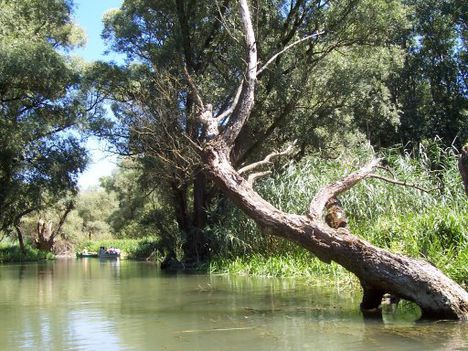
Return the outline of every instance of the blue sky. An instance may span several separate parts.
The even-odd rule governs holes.
[[[112,8],[119,8],[124,0],[74,0],[75,6],[74,19],[77,24],[86,31],[87,43],[85,47],[74,50],[72,54],[83,57],[86,61],[103,60],[109,61],[114,60],[118,60],[118,54],[103,55],[107,47],[100,36],[103,28],[102,22],[103,14],[108,10]],[[92,160],[86,171],[79,177],[79,185],[82,190],[99,184],[98,181],[99,177],[110,175],[116,167],[116,156],[106,152],[106,143],[98,140],[92,137],[87,144]]]

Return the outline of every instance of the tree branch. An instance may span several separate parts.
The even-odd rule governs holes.
[[[350,174],[341,180],[331,184],[327,185],[320,189],[311,202],[309,209],[309,216],[315,219],[319,219],[324,208],[327,203],[330,199],[334,198],[338,195],[348,190],[362,180],[370,176],[373,170],[378,166],[380,159],[373,159],[366,165],[359,170]]]
[[[188,71],[186,63],[184,62],[183,66],[184,70],[184,73],[194,96],[201,110],[204,110],[205,107],[203,101],[196,85],[192,79],[192,78],[189,72]]]
[[[224,133],[224,140],[229,149],[232,147],[239,133],[250,114],[254,105],[257,68],[257,54],[256,41],[247,0],[239,0],[240,8],[239,7],[240,18],[243,28],[247,50],[246,55],[247,69],[245,82],[242,87],[240,98],[232,114],[228,127]]]
[[[392,179],[372,173],[368,175],[368,177],[377,179],[390,183],[404,186],[414,188],[421,191],[426,193],[430,193],[438,189],[439,188],[431,189],[426,189],[418,186],[414,184],[408,183],[405,181],[400,181],[396,179]]]
[[[294,143],[290,145],[289,145],[286,149],[280,152],[273,152],[268,155],[262,160],[243,167],[237,171],[240,174],[245,173],[253,170],[261,166],[268,165],[272,164],[271,160],[276,157],[283,156],[288,154],[292,151]]]
[[[60,234],[62,228],[69,214],[75,207],[75,205],[73,201],[70,201],[66,204],[65,209],[59,220],[59,222],[56,229],[52,232],[50,238],[48,239],[53,241],[58,234]]]
[[[216,120],[219,121],[221,121],[229,115],[234,111],[239,101],[240,96],[242,91],[244,80],[241,80],[241,82],[237,90],[236,94],[232,103],[226,110],[217,116],[216,115]]]
[[[285,47],[280,51],[274,55],[258,70],[256,75],[258,76],[273,62],[281,55],[293,47],[302,42],[312,38],[317,37],[325,33],[326,32],[318,32],[320,33],[316,33],[309,35],[294,42]]]
[[[252,188],[253,186],[255,181],[260,178],[271,174],[273,172],[269,171],[265,171],[263,172],[259,172],[253,173],[248,176],[247,181]]]

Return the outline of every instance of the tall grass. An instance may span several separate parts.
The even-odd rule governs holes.
[[[432,262],[460,283],[468,284],[468,202],[463,192],[457,168],[456,150],[440,148],[436,143],[430,143],[413,150],[403,152],[399,149],[388,150],[380,156],[385,158],[391,171],[378,170],[382,174],[389,178],[395,177],[410,184],[414,184],[431,191],[427,193],[408,186],[400,186],[373,179],[365,180],[340,197],[353,233],[380,247],[415,257],[422,257]],[[290,267],[286,269],[280,265],[276,266],[269,261],[274,257],[282,257],[285,265],[293,261],[298,271],[331,274],[328,267],[314,259],[303,260],[304,250],[286,241],[261,233],[254,223],[232,205],[226,215],[210,230],[219,243],[218,259],[212,265],[213,271],[244,271],[253,274],[270,275],[273,268],[278,275],[296,275]],[[298,163],[292,162],[277,170],[274,176],[257,185],[257,189],[265,198],[284,211],[294,213],[306,213],[310,201],[317,189],[350,173],[371,157],[371,151],[363,150],[327,160],[317,157],[309,157]],[[266,271],[251,266],[258,262],[258,256],[266,259],[258,266],[267,265]],[[289,257],[300,257],[292,261]]]

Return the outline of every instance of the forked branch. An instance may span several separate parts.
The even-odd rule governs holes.
[[[366,165],[357,171],[352,173],[341,180],[334,183],[329,184],[320,189],[311,202],[309,209],[309,216],[315,219],[319,219],[323,210],[325,206],[329,200],[348,190],[362,180],[370,176],[373,171],[380,163],[380,159],[373,159]]]
[[[236,107],[239,101],[239,100],[242,90],[244,82],[244,80],[241,80],[241,83],[240,83],[233,101],[231,105],[224,111],[216,117],[216,119],[219,123],[220,122],[225,118],[231,114],[232,114]]]

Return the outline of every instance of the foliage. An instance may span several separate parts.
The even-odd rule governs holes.
[[[60,0],[27,0],[9,1],[1,0],[0,27],[0,231],[8,231],[19,224],[23,216],[34,211],[43,209],[58,199],[76,190],[77,175],[84,170],[87,160],[87,155],[82,143],[85,133],[79,135],[77,131],[83,131],[85,126],[95,125],[100,118],[101,111],[97,106],[98,99],[79,89],[83,82],[83,66],[62,53],[83,42],[81,32],[73,23],[71,17],[72,5],[70,1]]]
[[[39,261],[49,259],[53,259],[54,255],[48,252],[44,252],[27,245],[24,252],[21,249],[18,244],[8,243],[0,243],[0,263],[23,262]]]
[[[137,163],[128,158],[122,160],[117,171],[111,176],[101,178],[101,185],[109,196],[113,196],[118,205],[107,217],[110,225],[115,236],[122,238],[132,238],[143,237],[154,234],[154,228],[156,225],[151,217],[157,200],[150,192],[145,192],[140,185],[138,181],[141,176],[141,170]]]
[[[321,284],[330,284],[329,280],[324,280],[323,277],[326,276],[340,284],[347,285],[349,284],[356,285],[357,281],[352,275],[340,266],[334,263],[327,265],[323,264],[309,253],[304,251],[299,252],[271,255],[253,254],[246,256],[238,256],[232,259],[217,257],[210,262],[208,270],[212,273],[231,273],[241,275],[248,275],[268,277],[290,277],[301,278],[318,285]]]
[[[102,189],[98,188],[96,189],[91,189],[80,193],[77,199],[76,210],[76,215],[81,219],[81,228],[77,231],[89,239],[101,239],[104,237],[111,235],[111,229],[109,223],[109,218],[117,210],[118,204],[114,194],[106,192]]]
[[[401,125],[396,142],[418,142],[426,138],[432,138],[437,135],[441,137],[445,145],[451,145],[454,141],[459,147],[468,136],[466,127],[467,115],[466,28],[466,6],[462,1],[454,0],[439,1],[435,0],[404,0],[412,9],[411,16],[412,26],[410,30],[402,33],[401,45],[406,49],[407,53],[404,67],[399,77],[392,82],[394,97],[401,103]]]

